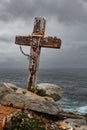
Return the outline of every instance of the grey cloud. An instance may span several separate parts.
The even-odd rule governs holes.
[[[28,66],[28,62],[24,56],[20,53],[19,47],[14,44],[15,40],[15,36],[16,34],[21,35],[27,35],[26,33],[30,30],[29,34],[32,30],[31,29],[33,26],[32,20],[33,21],[35,16],[39,16],[46,17],[47,21],[47,26],[46,30],[48,34],[56,35],[57,33],[62,40],[62,45],[60,50],[46,49],[42,49],[41,51],[40,66],[45,68],[50,67],[71,67],[75,66],[78,67],[78,66],[82,67],[87,66],[87,15],[86,10],[84,7],[84,3],[86,7],[87,6],[85,2],[87,1],[85,0],[45,0],[47,1],[41,0],[1,0],[0,3],[0,29],[1,27],[0,34],[0,67],[2,66],[15,67]]]
[[[2,35],[0,37],[0,42],[9,43],[11,43],[11,37]]]
[[[82,0],[85,2],[87,2],[87,0]]]
[[[78,0],[62,0],[60,6],[61,4],[59,11],[59,15],[58,16],[60,17],[58,17],[60,21],[64,23],[64,22],[69,25],[69,24],[73,24],[77,23],[75,24],[82,22],[80,23],[85,22],[87,22],[87,14],[84,8],[84,5]]]
[[[18,1],[14,0],[9,1],[11,2],[2,3],[2,7],[3,7],[0,11],[3,13],[0,13],[0,16],[1,20],[6,21],[4,22],[11,21],[16,19],[20,19],[20,18],[24,20],[25,19],[29,19],[29,17],[31,17],[36,11],[36,5],[35,7],[36,3],[35,5],[36,2],[33,3],[32,0],[25,0],[27,1],[21,0],[16,0]]]
[[[84,5],[78,0],[57,0],[59,1],[53,0],[49,0],[45,1],[41,0],[25,0],[27,1],[21,0],[11,0],[8,2],[2,2],[1,5],[2,3],[2,8],[0,10],[1,14],[0,12],[0,19],[4,21],[11,21],[16,19],[20,19],[25,20],[23,21],[29,20],[33,17],[38,16],[43,16],[47,17],[51,19],[56,19],[63,23],[68,25],[71,24],[82,22],[87,22],[87,14],[84,8]]]
[[[8,53],[10,54],[4,53],[0,53],[0,68],[28,68],[28,60],[24,57],[20,55],[18,57],[16,53],[12,55],[13,54]]]
[[[72,43],[69,47],[69,48],[65,46],[64,46],[59,50],[54,51],[56,50],[48,50],[48,53],[46,53],[41,56],[41,63],[40,65],[44,67],[44,66],[48,68],[56,68],[60,67],[61,69],[61,67],[65,68],[72,67],[70,68],[77,67],[75,68],[81,67],[86,68],[87,66],[87,46],[84,42],[83,46],[82,44],[77,45],[77,43],[72,44],[74,43]],[[50,54],[50,55],[47,54],[51,53]]]

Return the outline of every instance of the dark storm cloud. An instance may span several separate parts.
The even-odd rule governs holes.
[[[0,16],[0,20],[2,20],[8,22],[6,21],[11,21],[17,19],[23,19],[21,20],[32,19],[30,18],[38,15],[43,16],[45,16],[51,19],[56,19],[63,23],[68,24],[72,24],[76,23],[85,22],[83,23],[87,22],[87,14],[83,4],[84,3],[79,0],[49,0],[44,1],[42,0],[16,0],[18,1],[14,0],[4,0],[4,2],[2,1],[1,0]]]
[[[27,1],[21,0],[16,0],[18,1],[14,0],[9,0],[11,1],[5,1],[1,3],[2,7],[0,10],[1,14],[0,12],[0,19],[6,22],[9,21],[11,21],[17,19],[21,19],[19,18],[23,19],[27,19],[31,18],[32,15],[36,13],[34,12],[37,12],[37,7],[35,6],[37,2],[37,0],[36,1],[36,2],[31,1],[33,0],[25,0]]]
[[[87,4],[87,0],[24,0],[1,0],[0,3],[0,67],[4,65],[5,66],[15,66],[19,67],[23,66],[29,62],[24,60],[27,59],[20,53],[19,48],[19,47],[14,44],[15,42],[15,35],[22,35],[27,35],[27,31],[30,34],[33,23],[34,17],[38,16],[45,17],[47,20],[47,26],[46,30],[47,30],[46,34],[49,35],[54,35],[54,34],[58,36],[62,39],[62,45],[60,50],[46,49],[42,49],[41,52],[41,58],[40,63],[41,67],[62,67],[71,67],[75,66],[78,67],[78,66],[82,67],[87,66]]]
[[[46,50],[49,52],[44,54],[42,49],[42,54],[43,52],[41,59],[41,63],[40,65],[46,68],[58,68],[56,67],[62,68],[60,67],[66,68],[70,68],[68,67],[73,68],[73,67],[75,68],[79,68],[77,67],[81,68],[79,67],[85,68],[83,67],[87,68],[87,45],[84,43],[80,44],[82,43],[78,44],[80,43],[77,44],[77,42],[73,43],[73,42],[68,46],[69,45],[65,46],[61,46],[63,47],[59,50]],[[48,55],[49,54],[51,55]]]
[[[75,24],[76,22],[76,24],[81,22],[82,24],[82,22],[86,23],[87,21],[87,14],[85,8],[84,10],[84,6],[82,2],[79,1],[81,0],[63,0],[60,2],[60,6],[58,7],[60,7],[58,11],[59,11],[58,16],[58,17],[61,23],[62,22],[68,24]]]

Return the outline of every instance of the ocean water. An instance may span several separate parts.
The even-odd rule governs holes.
[[[40,69],[38,75],[38,83],[50,83],[59,85],[62,89],[63,93],[63,96],[61,100],[57,102],[61,103],[62,107],[67,111],[75,111],[83,114],[87,114],[87,69]],[[0,82],[9,82],[17,85],[18,86],[23,87],[21,88],[26,88],[26,84],[28,75],[28,70],[26,69],[0,69]]]

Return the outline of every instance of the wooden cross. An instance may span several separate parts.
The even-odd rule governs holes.
[[[61,45],[61,40],[56,37],[44,37],[45,30],[46,20],[44,18],[40,18],[36,17],[35,20],[34,24],[33,33],[31,35],[27,36],[16,36],[15,43],[19,45],[30,46],[30,51],[29,66],[29,76],[27,86],[28,90],[31,91],[34,87],[34,89],[36,88],[37,76],[37,72],[39,63],[39,59],[40,55],[41,47],[50,48],[57,48],[59,49]]]

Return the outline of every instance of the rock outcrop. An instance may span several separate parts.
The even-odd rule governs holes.
[[[13,107],[22,109],[26,109],[39,112],[44,113],[46,113],[52,115],[58,115],[58,113],[62,111],[62,109],[60,105],[60,104],[57,103],[52,100],[49,100],[49,98],[42,97],[35,94],[31,92],[24,89],[18,87],[12,84],[5,83],[1,83],[3,84],[0,84],[0,104],[8,106],[12,106]]]
[[[21,122],[19,122],[20,126],[19,124],[20,127],[22,124],[22,129],[26,130],[25,129],[24,125],[25,126],[30,122],[26,122],[28,123],[25,122],[30,120],[31,122],[31,127],[32,125],[32,124],[39,124],[40,128],[37,128],[38,125],[35,126],[35,130],[39,130],[37,129],[44,130],[87,130],[87,123],[85,117],[78,114],[72,113],[72,114],[67,112],[67,113],[64,112],[60,114],[61,115],[57,117],[55,116],[48,115],[48,116],[44,114],[31,111],[24,110],[23,112],[23,116],[21,116],[22,120],[21,118]],[[10,129],[13,128],[13,126],[15,126],[14,129],[18,127],[15,125],[15,121],[18,123],[19,120],[16,119],[15,116],[12,118],[16,120],[13,120],[13,121],[11,120],[5,124],[7,125],[5,126],[6,130],[9,130],[10,127]],[[39,122],[37,123],[37,119],[36,121],[37,118]],[[29,126],[28,130],[30,128]]]
[[[0,105],[0,130],[3,130],[3,128],[6,124],[6,122],[8,122],[12,119],[10,118],[14,116],[17,117],[21,114],[21,111],[22,113],[21,109],[18,109],[11,107],[4,106]]]
[[[3,83],[1,84],[0,85],[0,109],[0,120],[3,119],[0,125],[0,130],[3,130],[3,127],[7,130],[12,127],[15,126],[14,129],[16,129],[15,122],[14,120],[12,121],[11,119],[15,118],[14,119],[18,118],[22,115],[20,114],[25,114],[26,116],[26,118],[23,118],[25,116],[22,116],[23,119],[20,123],[22,124],[22,128],[26,129],[25,128],[27,119],[28,120],[31,120],[35,122],[36,118],[37,120],[38,118],[43,125],[39,128],[41,128],[45,130],[87,130],[87,116],[82,116],[78,114],[70,112],[64,112],[61,107],[60,105],[50,98],[46,97],[42,97],[35,94],[26,90],[9,83]],[[13,116],[17,114],[17,116]],[[9,106],[11,107],[6,107]],[[14,117],[12,118],[9,117]],[[47,115],[48,113],[48,117]],[[3,106],[4,105],[6,106]]]
[[[42,97],[43,96],[48,96],[52,98],[56,101],[57,101],[62,98],[63,93],[61,89],[58,85],[47,83],[39,83],[41,84],[37,84],[37,91],[39,91],[43,93]]]
[[[82,119],[75,119],[70,118],[66,119],[62,121],[62,120],[58,122],[58,126],[60,129],[58,130],[87,130],[87,124],[85,119],[84,118]]]

